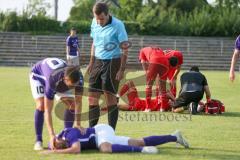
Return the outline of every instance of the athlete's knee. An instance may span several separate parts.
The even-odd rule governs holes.
[[[129,88],[131,88],[135,87],[134,82],[130,80],[128,83]]]
[[[98,105],[99,103],[99,98],[98,97],[90,96],[88,97],[89,105]]]
[[[40,98],[36,100],[36,109],[41,110],[39,111],[44,111],[44,98]]]
[[[101,93],[96,93],[98,92],[94,93],[96,92],[92,92],[88,94],[90,95],[88,97],[89,105],[98,105],[99,103],[99,101]]]
[[[133,146],[145,146],[144,140],[142,139],[129,139],[128,141],[128,145]]]
[[[61,100],[65,105],[67,109],[74,110],[75,108],[75,100],[72,98],[68,97],[65,97],[61,98]]]
[[[110,143],[104,142],[106,143],[102,143],[99,148],[100,152],[105,153],[111,153],[112,151],[112,145]]]

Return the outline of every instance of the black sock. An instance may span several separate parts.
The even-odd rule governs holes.
[[[108,122],[111,127],[115,130],[118,118],[118,115],[119,111],[117,105],[111,105],[113,106],[108,106]]]
[[[98,122],[100,115],[100,107],[97,105],[90,105],[89,108],[89,127],[94,127]]]

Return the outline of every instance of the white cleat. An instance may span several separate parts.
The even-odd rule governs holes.
[[[43,146],[41,141],[37,141],[34,146],[34,150],[37,151],[43,150]]]
[[[172,134],[170,135],[178,137],[177,138],[177,142],[176,143],[180,144],[186,148],[189,148],[189,143],[185,140],[187,139],[184,139],[180,131],[178,130],[177,130]]]
[[[156,147],[152,146],[147,146],[143,147],[143,148],[141,152],[147,154],[157,154],[158,153],[158,149]]]

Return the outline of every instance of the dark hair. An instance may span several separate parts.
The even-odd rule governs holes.
[[[176,67],[178,63],[178,58],[174,56],[170,58],[169,57],[169,62],[172,67]]]
[[[64,149],[68,148],[67,141],[62,139],[58,139],[58,143],[55,139],[54,143],[54,147],[57,149]]]
[[[79,68],[74,66],[69,66],[67,67],[66,68],[64,74],[64,76],[69,77],[73,84],[74,83],[75,83],[79,81],[80,77],[80,75]]]
[[[76,31],[76,28],[75,27],[71,27],[71,31]]]
[[[190,69],[190,71],[200,72],[199,67],[197,66],[192,66]]]
[[[97,15],[99,15],[103,13],[106,15],[108,15],[109,11],[109,9],[106,3],[100,2],[99,2],[95,4],[93,8],[93,12]]]

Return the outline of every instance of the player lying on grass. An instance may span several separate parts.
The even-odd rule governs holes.
[[[153,146],[155,146],[171,142],[175,142],[182,145],[186,148],[189,148],[189,144],[183,137],[180,131],[176,131],[170,135],[159,135],[146,137],[138,139],[135,139],[123,136],[117,136],[114,131],[112,127],[106,124],[99,124],[91,128],[87,128],[86,134],[82,134],[78,128],[67,128],[62,131],[57,137],[54,142],[54,146],[55,150],[49,150],[42,152],[43,154],[56,153],[69,153],[75,154],[79,153],[83,150],[93,149],[97,149],[101,152],[106,153],[114,153],[133,152],[137,152],[153,154],[158,152],[157,148]]]
[[[118,106],[120,110],[135,111],[145,111],[146,109],[146,100],[142,99],[140,99],[138,93],[137,89],[134,84],[133,81],[129,81],[123,85],[119,93],[120,98],[126,94],[127,94],[127,104],[119,104]],[[156,87],[156,97],[155,99],[151,99],[150,106],[150,111],[159,111],[161,106],[161,101],[159,93],[158,84]],[[170,107],[170,103],[175,101],[175,99],[172,93],[168,91],[167,93],[167,97],[169,101],[169,105]]]
[[[72,102],[70,107],[65,110],[64,117],[64,122],[65,128],[71,127],[73,126],[74,118],[76,117],[77,124],[79,127],[81,126],[80,121],[80,114],[73,114],[75,109],[75,113],[81,112],[82,99],[83,87],[83,77],[78,67],[68,67],[64,61],[60,59],[56,58],[47,58],[40,61],[35,64],[32,68],[30,75],[30,82],[32,94],[36,104],[35,119],[35,124],[36,142],[34,146],[34,150],[42,150],[42,133],[44,121],[44,116],[45,118],[47,127],[50,138],[52,142],[55,136],[54,130],[52,122],[52,112],[55,93],[61,98],[63,98],[65,103]]]

